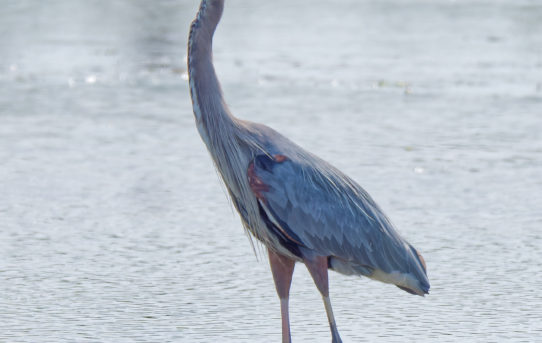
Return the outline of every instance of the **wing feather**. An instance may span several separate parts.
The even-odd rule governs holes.
[[[327,164],[322,167],[306,160],[285,158],[275,159],[267,155],[257,155],[253,162],[255,176],[267,186],[262,199],[269,214],[287,230],[295,236],[301,246],[323,256],[333,256],[371,270],[378,270],[388,273],[396,272],[413,274],[419,279],[427,280],[425,273],[421,268],[421,262],[408,242],[400,237],[386,216],[363,188],[336,169]]]

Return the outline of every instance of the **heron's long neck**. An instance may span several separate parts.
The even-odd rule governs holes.
[[[224,101],[221,87],[214,69],[212,57],[212,40],[214,32],[222,14],[224,0],[202,0],[196,19],[192,22],[188,44],[188,68],[190,89],[194,112],[199,131],[203,139],[207,145],[211,144],[219,137],[214,137],[219,131],[232,124],[234,119]]]

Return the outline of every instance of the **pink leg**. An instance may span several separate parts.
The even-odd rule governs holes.
[[[326,256],[317,256],[310,259],[304,257],[304,262],[308,269],[318,289],[322,295],[332,335],[332,343],[341,343],[342,341],[339,335],[335,321],[329,297],[328,268],[328,261]]]
[[[270,264],[277,293],[280,299],[282,324],[282,343],[291,343],[288,304],[290,287],[295,264],[295,261],[276,253],[269,249],[268,250]]]

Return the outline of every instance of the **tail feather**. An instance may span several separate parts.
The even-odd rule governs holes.
[[[397,285],[395,286],[409,293],[414,295],[418,295],[419,294],[414,291],[408,288],[401,286]]]
[[[425,261],[420,253],[411,246],[413,254],[410,260],[409,266],[404,272],[396,271],[386,272],[369,266],[361,265],[351,261],[347,261],[334,257],[329,257],[329,264],[330,268],[340,273],[348,275],[362,275],[372,279],[386,283],[392,284],[405,291],[411,294],[423,296],[429,293],[430,285],[427,277]]]
[[[424,272],[427,273],[427,270],[425,261],[423,257],[419,252],[417,249],[413,248],[415,251],[417,255],[419,260],[420,260],[421,264],[423,267]]]

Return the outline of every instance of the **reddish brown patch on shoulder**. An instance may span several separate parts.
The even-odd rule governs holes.
[[[266,192],[269,191],[269,186],[264,183],[260,178],[258,178],[254,170],[254,164],[255,163],[251,162],[248,167],[247,173],[249,185],[256,198],[265,202],[265,199],[262,193],[262,192]]]
[[[285,161],[286,159],[287,161],[287,157],[283,155],[277,154],[275,155],[273,155],[275,161],[279,163],[281,163]]]

